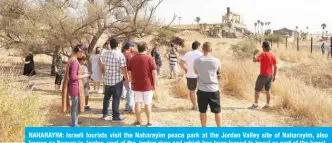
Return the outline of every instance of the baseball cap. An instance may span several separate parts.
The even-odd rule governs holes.
[[[136,44],[132,41],[126,41],[125,45],[123,46],[126,48],[134,46]]]
[[[262,47],[268,50],[271,50],[271,48],[268,42],[266,40],[264,43],[263,41]]]

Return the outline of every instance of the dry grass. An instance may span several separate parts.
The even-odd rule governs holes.
[[[17,78],[16,74],[10,74],[1,72],[0,75],[0,120],[0,141],[23,141],[25,127],[30,126],[40,126],[45,124],[44,116],[43,115],[44,111],[40,107],[40,103],[39,96],[30,92],[26,91],[23,83],[18,82],[18,78]]]
[[[305,62],[309,62],[313,59],[323,58],[321,54],[321,53],[315,51],[311,54],[309,50],[302,49],[299,51],[297,51],[296,46],[293,44],[289,46],[287,50],[284,46],[282,46],[277,49],[273,49],[273,52],[276,56],[279,61],[281,60],[284,61],[295,63],[299,63],[299,62],[303,63]]]
[[[275,106],[274,111],[280,112],[281,111],[287,111],[286,113],[293,116],[301,118],[305,118],[309,120],[310,125],[331,125],[332,111],[332,98],[325,92],[316,88],[307,85],[302,81],[294,78],[279,74],[277,78],[276,82],[273,83],[272,90],[273,98],[272,102]],[[237,61],[234,60],[230,61],[224,61],[225,67],[222,74],[223,81],[224,85],[223,87],[227,94],[235,96],[244,98],[249,100],[253,100],[254,88],[255,81],[259,72],[259,65],[253,63],[249,60],[245,60]],[[262,95],[261,103],[264,103],[265,98]],[[231,66],[236,65],[238,66]]]
[[[281,69],[281,72],[290,77],[294,77],[300,80],[305,82],[307,85],[312,86],[317,88],[326,89],[331,88],[332,82],[332,66],[330,61],[325,59],[326,60],[318,59],[320,60],[315,60],[310,62],[301,64],[295,67],[288,68],[284,69]]]
[[[180,98],[187,98],[188,90],[186,85],[185,78],[179,78],[171,82],[171,93],[173,93],[175,97]]]

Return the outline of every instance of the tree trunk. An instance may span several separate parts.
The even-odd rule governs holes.
[[[96,35],[94,35],[89,45],[88,49],[88,53],[91,54],[95,46],[100,38],[104,32],[104,30],[99,30]]]
[[[104,30],[102,29],[100,30],[95,34],[97,35],[94,35],[89,45],[88,50],[88,54],[86,54],[87,60],[88,58],[87,63],[89,72],[92,72],[91,65],[91,63],[89,59],[90,59],[91,53],[92,53],[94,48],[101,36],[104,32]]]

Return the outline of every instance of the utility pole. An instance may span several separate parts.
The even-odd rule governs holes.
[[[180,25],[181,17],[178,17],[179,23],[179,27]]]

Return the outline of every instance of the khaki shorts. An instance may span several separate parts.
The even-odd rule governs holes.
[[[134,97],[135,103],[141,103],[147,105],[151,105],[153,97],[153,91],[134,91]]]
[[[255,91],[258,92],[262,91],[263,87],[264,87],[266,91],[270,91],[272,84],[272,76],[267,76],[259,75],[257,78],[255,86]]]

